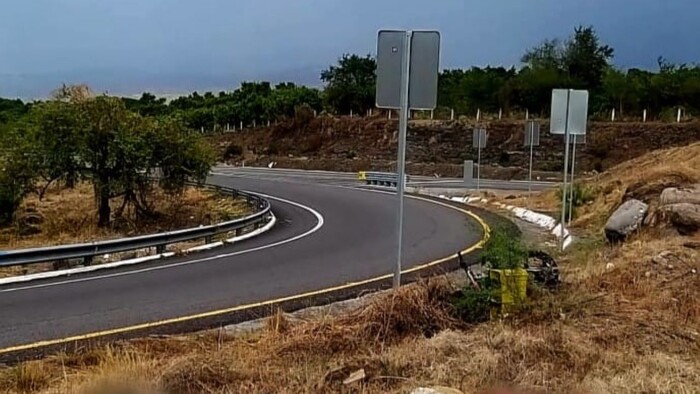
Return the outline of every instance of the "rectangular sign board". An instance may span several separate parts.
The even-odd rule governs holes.
[[[488,138],[488,134],[486,130],[487,129],[474,129],[473,132],[473,148],[485,148],[487,143]]]
[[[588,101],[589,95],[588,91],[584,90],[555,89],[552,93],[551,113],[550,124],[550,134],[565,134],[568,120],[568,131],[570,135],[586,135],[588,111]]]
[[[530,120],[525,123],[525,127],[524,146],[540,146],[540,124],[536,121]]]
[[[437,104],[437,94],[440,48],[440,34],[436,31],[411,31],[409,86],[409,108],[417,110],[433,110]],[[396,70],[403,70],[402,63],[405,53],[405,45],[409,35],[408,31],[392,30],[383,30],[378,33],[377,60],[376,104],[378,108],[395,109],[401,109],[401,73]]]

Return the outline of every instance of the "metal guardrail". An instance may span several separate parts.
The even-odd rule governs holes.
[[[151,248],[156,248],[157,253],[163,253],[167,245],[182,242],[200,239],[205,239],[208,244],[212,237],[224,233],[235,232],[236,236],[241,235],[246,228],[260,228],[271,219],[271,209],[269,201],[257,195],[240,191],[230,188],[205,184],[205,188],[236,197],[244,197],[256,212],[246,217],[211,225],[147,235],[88,243],[36,248],[0,251],[0,267],[18,266],[28,264],[83,259],[85,264],[89,264],[95,256]]]
[[[358,179],[366,182],[366,184],[371,185],[391,186],[396,187],[399,179],[398,174],[394,173],[378,172],[373,172],[363,171],[358,173]],[[406,175],[405,182],[408,183],[409,179],[409,175]]]

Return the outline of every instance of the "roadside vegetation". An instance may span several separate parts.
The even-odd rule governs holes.
[[[583,236],[559,262],[563,281],[555,290],[531,289],[527,308],[504,319],[465,319],[454,297],[466,304],[461,283],[437,278],[373,297],[368,303],[352,311],[336,315],[323,315],[299,322],[279,313],[270,318],[265,329],[249,334],[231,336],[222,331],[158,339],[148,338],[89,347],[0,369],[0,386],[9,392],[94,393],[131,389],[137,392],[194,393],[375,392],[404,393],[416,387],[447,386],[468,394],[510,386],[517,393],[561,392],[582,393],[691,393],[700,388],[700,275],[700,239],[697,234],[684,236],[660,222],[647,226],[620,245],[605,245],[600,225],[627,193],[639,193],[645,185],[687,185],[700,180],[697,145],[656,152],[619,166],[584,183],[597,185],[594,199],[581,207],[576,231]],[[507,264],[509,256],[517,256],[521,247],[496,236],[488,255]],[[686,164],[669,168],[668,160]],[[536,201],[545,206],[546,196]]]
[[[234,219],[250,213],[250,208],[244,199],[238,199],[194,186],[186,187],[174,197],[156,185],[149,201],[152,214],[145,218],[139,219],[134,207],[127,209],[107,227],[98,227],[96,220],[98,208],[94,198],[92,185],[86,182],[79,182],[70,189],[58,182],[47,189],[41,199],[35,194],[31,194],[23,201],[12,224],[0,228],[0,249],[14,249],[86,242],[104,239],[141,235],[211,224]],[[113,198],[112,204],[122,202],[117,198]]]
[[[95,226],[104,234],[117,229],[130,222],[134,228],[158,220],[161,214],[156,208],[156,200],[164,195],[173,200],[181,199],[189,182],[200,182],[205,179],[214,160],[214,156],[199,134],[189,129],[176,117],[153,118],[129,111],[120,99],[104,96],[95,96],[84,86],[65,86],[55,92],[53,100],[34,104],[19,118],[0,125],[0,224],[3,228],[22,227],[23,223],[17,221],[17,213],[32,213],[30,205],[42,206],[47,198],[56,198],[46,193],[59,190],[65,202],[73,205],[60,208],[66,213],[75,210],[93,216],[81,226],[86,230]],[[44,241],[75,230],[70,228],[52,228],[51,232],[43,231]],[[38,213],[33,219],[35,224],[42,219]]]

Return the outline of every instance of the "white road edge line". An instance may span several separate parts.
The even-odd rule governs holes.
[[[37,285],[19,287],[0,290],[0,293],[4,293],[64,285],[130,275],[178,267],[235,256],[276,247],[293,242],[311,235],[324,226],[324,218],[320,213],[312,208],[293,201],[260,193],[255,193],[261,196],[295,206],[305,210],[313,214],[317,218],[317,223],[313,228],[302,234],[270,244],[235,252],[222,254],[214,256],[171,264],[118,273],[109,274],[85,278],[55,282]]]
[[[85,267],[81,267],[70,269],[9,277],[0,279],[0,286],[59,277],[91,272],[107,269],[123,267],[157,260],[174,256],[177,253],[171,252],[164,253],[108,263]],[[207,244],[191,248],[184,251],[185,254],[211,249],[222,246],[225,244],[231,244],[255,237],[268,231],[276,224],[276,216],[271,213],[271,220],[264,226],[249,233],[222,241]]]

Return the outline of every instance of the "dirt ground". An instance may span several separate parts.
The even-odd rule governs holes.
[[[250,210],[244,200],[239,200],[194,187],[188,187],[181,195],[169,196],[156,189],[151,200],[153,216],[137,218],[134,212],[128,210],[119,218],[115,217],[111,226],[107,228],[98,228],[97,223],[97,208],[92,187],[87,183],[80,183],[74,188],[66,188],[58,185],[50,188],[41,200],[36,194],[30,196],[25,200],[17,213],[13,224],[0,228],[0,248],[9,249],[83,242],[127,236],[132,236],[214,223],[219,221],[230,220],[245,214]],[[111,205],[114,211],[119,205],[120,199],[114,199]]]
[[[280,167],[356,171],[363,170],[392,170],[395,160],[397,121],[380,118],[341,118],[320,117],[282,122],[276,126],[245,130],[210,137],[211,142],[226,160],[251,165],[266,165],[275,160]],[[700,121],[686,123],[624,123],[594,122],[590,124],[586,144],[577,147],[577,170],[582,173],[601,172],[613,166],[655,150],[684,145],[700,140]],[[416,120],[410,122],[408,137],[407,157],[409,172],[418,175],[462,176],[462,164],[464,160],[476,160],[476,150],[472,148],[472,129],[478,125],[470,121],[440,121]],[[486,167],[485,176],[509,179],[525,179],[529,161],[529,148],[523,148],[524,121],[484,121],[478,126],[487,128],[489,134],[487,147],[482,151],[482,165]],[[534,169],[541,178],[556,177],[563,167],[563,143],[561,137],[549,135],[547,122],[541,122],[541,146],[534,148]],[[226,154],[229,145],[234,147]]]

